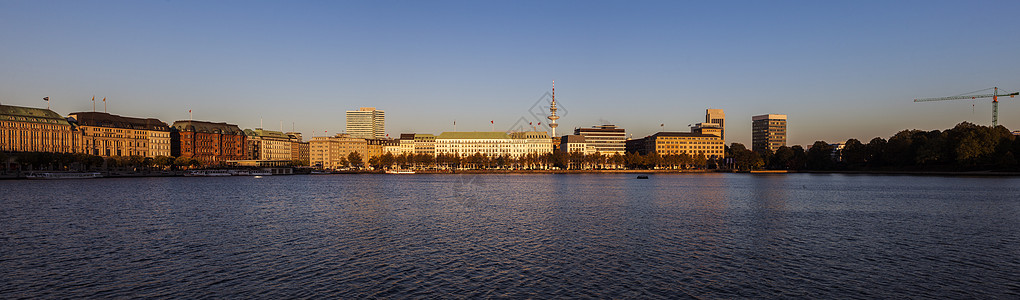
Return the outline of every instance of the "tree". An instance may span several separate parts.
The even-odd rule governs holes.
[[[347,161],[350,163],[351,167],[358,169],[362,166],[362,158],[359,152],[351,152],[347,157]]]
[[[816,141],[808,151],[807,156],[807,165],[808,169],[817,170],[828,170],[833,169],[834,165],[833,157],[832,155],[834,147],[823,141]]]
[[[378,156],[373,156],[369,158],[368,163],[371,168],[376,170],[381,168],[383,166],[382,165]]]
[[[385,154],[380,157],[380,163],[384,168],[389,169],[394,164],[395,160],[395,158],[393,154],[389,152],[386,152]]]
[[[856,139],[851,138],[846,141],[843,149],[839,153],[845,165],[853,169],[863,168],[867,161],[867,150],[866,146]]]
[[[792,148],[785,146],[780,146],[775,152],[772,156],[768,164],[768,168],[778,170],[786,170],[791,169],[791,165],[794,159],[795,154]]]

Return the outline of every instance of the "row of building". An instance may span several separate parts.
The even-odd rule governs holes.
[[[349,153],[358,152],[365,160],[385,154],[448,155],[467,156],[475,154],[518,158],[530,154],[542,155],[556,151],[611,155],[631,152],[643,154],[656,153],[660,155],[682,154],[721,158],[725,156],[725,115],[722,109],[706,109],[705,122],[694,124],[689,132],[659,132],[643,138],[628,138],[625,129],[609,124],[574,129],[573,135],[553,136],[543,131],[505,132],[444,132],[440,134],[405,133],[395,140],[385,135],[385,113],[370,106],[347,112],[347,132],[332,136],[314,137],[305,143],[300,133],[265,130],[260,128],[243,130],[234,124],[189,120],[181,120],[169,125],[157,119],[128,117],[99,112],[76,112],[64,117],[48,109],[0,105],[0,151],[24,151],[74,153],[85,153],[107,157],[136,155],[148,157],[165,156],[191,158],[206,164],[229,164],[271,166],[287,164],[295,160],[307,162],[314,166],[331,169],[344,167]],[[753,151],[774,150],[786,143],[786,115],[763,115],[752,117]]]
[[[106,157],[116,156],[171,157],[183,157],[200,161],[204,164],[235,163],[243,164],[247,161],[260,161],[267,165],[289,164],[293,160],[309,160],[308,143],[301,140],[301,134],[293,132],[286,133],[261,129],[243,130],[232,124],[190,120],[177,121],[170,125],[157,119],[128,117],[101,112],[74,112],[65,117],[47,109],[0,105],[0,151],[15,152],[81,153]]]

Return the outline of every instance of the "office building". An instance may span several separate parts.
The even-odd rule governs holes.
[[[601,125],[590,128],[576,128],[573,135],[578,135],[584,137],[584,142],[593,147],[595,151],[605,155],[624,154],[626,149],[625,148],[626,135],[625,130],[614,125]]]
[[[771,114],[752,116],[752,150],[756,152],[761,153],[766,150],[772,152],[783,146],[786,146],[787,138],[787,115]]]
[[[285,133],[279,131],[265,130],[261,128],[257,128],[253,130],[249,129],[244,130],[246,136],[247,150],[247,158],[251,160],[261,160],[266,161],[270,160],[279,161],[290,161],[296,159],[293,155],[294,149],[291,136]]]
[[[546,132],[527,132],[513,133],[512,136],[504,132],[444,132],[435,138],[435,154],[457,155],[463,157],[473,155],[477,153],[488,156],[507,156],[515,158],[531,153],[538,154],[552,153],[552,144]]]
[[[717,124],[719,129],[719,135],[725,142],[725,114],[723,109],[706,109],[706,116],[705,123]]]
[[[382,139],[386,137],[385,132],[385,112],[372,107],[361,107],[358,111],[346,111],[346,131],[352,138],[373,139]]]
[[[660,155],[672,155],[685,154],[693,156],[703,155],[706,158],[720,158],[724,157],[724,142],[720,136],[709,134],[701,134],[690,132],[659,132],[639,140],[628,141],[628,151],[637,152],[643,155],[646,155],[654,152]]]

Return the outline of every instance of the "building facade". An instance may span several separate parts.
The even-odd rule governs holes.
[[[313,137],[309,143],[310,153],[310,166],[326,169],[337,169],[349,167],[348,156],[351,152],[357,152],[361,155],[363,162],[367,162],[369,158],[368,153],[368,143],[366,139],[354,138],[347,134],[339,134],[329,137]]]
[[[385,112],[372,107],[362,107],[355,111],[346,111],[346,131],[352,138],[373,139],[381,139],[386,138],[385,133]]]
[[[77,125],[82,137],[83,149],[85,153],[106,157],[115,156],[140,156],[151,157],[171,155],[170,127],[165,123],[155,118],[141,118],[127,117],[101,112],[78,112],[68,115]]]
[[[614,125],[600,125],[589,128],[578,128],[574,130],[574,135],[583,136],[586,143],[594,147],[595,151],[605,155],[624,154],[626,150],[625,146],[626,136],[625,130]]]
[[[295,159],[293,153],[292,139],[290,135],[277,131],[265,130],[261,128],[257,128],[253,130],[245,129],[246,141],[248,145],[248,159],[259,160],[276,160],[280,161],[287,160],[287,161]]]
[[[80,133],[69,123],[67,119],[48,109],[44,109],[4,105],[0,105],[0,151],[9,152],[40,152],[63,153],[80,153]]]
[[[639,141],[632,142],[628,141],[635,152],[645,155],[652,153],[657,153],[661,155],[684,154],[693,156],[702,155],[707,158],[721,158],[725,156],[724,146],[724,142],[720,136],[715,135],[681,132],[658,132]]]
[[[514,133],[515,137],[503,132],[444,132],[435,138],[435,154],[457,155],[461,157],[473,155],[477,153],[493,157],[500,156],[519,157],[530,153],[543,154],[552,152],[552,144],[547,135],[542,136],[543,132],[528,132]]]
[[[719,129],[719,135],[725,142],[725,114],[723,109],[706,109],[706,116],[705,123],[717,124]]]
[[[171,131],[172,156],[195,159],[206,165],[217,164],[232,160],[245,160],[247,156],[246,138],[244,132],[236,125],[232,124],[190,120],[181,120],[173,123]]]
[[[787,138],[787,115],[771,114],[752,116],[752,151],[760,153],[766,150],[773,152],[782,146],[786,146]]]
[[[588,142],[585,136],[579,135],[566,135],[561,137],[560,144],[559,148],[561,152],[570,153],[581,153],[587,155],[593,154],[597,152],[595,146]]]

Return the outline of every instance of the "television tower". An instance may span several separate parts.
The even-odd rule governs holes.
[[[550,109],[550,114],[547,118],[551,121],[549,125],[552,129],[552,137],[556,137],[556,128],[558,125],[556,122],[560,117],[556,115],[557,107],[556,109],[555,92],[555,81],[553,81],[552,90],[552,99]]]

